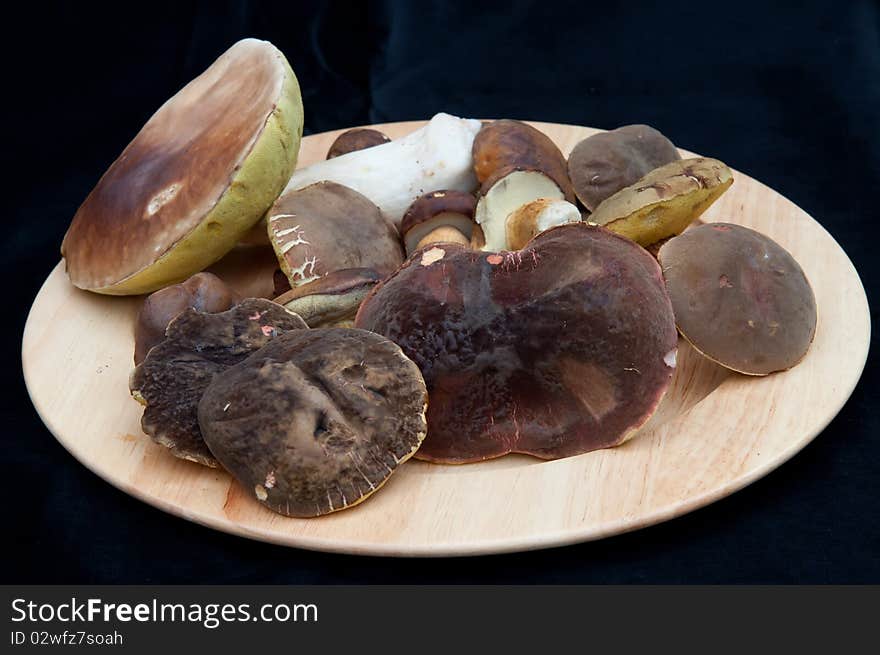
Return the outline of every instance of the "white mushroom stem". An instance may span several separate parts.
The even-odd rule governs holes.
[[[514,171],[502,178],[492,185],[478,201],[475,213],[475,222],[481,226],[485,239],[484,251],[498,251],[511,249],[507,242],[506,220],[509,214],[526,204],[537,199],[564,199],[564,193],[554,181],[546,175],[538,171]]]
[[[579,208],[565,200],[542,198],[523,205],[509,214],[506,220],[506,230],[507,248],[511,250],[518,250],[524,247],[527,242],[542,232],[556,226],[581,221],[582,217]]]
[[[404,137],[387,143],[322,161],[294,172],[285,191],[299,189],[319,181],[333,181],[358,191],[372,201],[399,228],[402,216],[413,201],[426,192],[437,189],[449,189],[471,191],[477,187],[471,152],[474,139],[482,124],[477,120],[459,118],[440,112],[432,118],[427,125]]]

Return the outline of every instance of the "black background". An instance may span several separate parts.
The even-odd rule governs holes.
[[[861,275],[872,304],[877,291],[876,198],[880,172],[880,8],[873,2],[548,2],[378,2],[324,3],[290,0],[282,3],[190,2],[98,5],[37,3],[3,25],[4,236],[0,240],[7,311],[2,406],[3,582],[132,583],[208,582],[361,583],[421,582],[880,583],[880,423],[876,406],[877,368],[872,356],[852,399],[824,433],[790,463],[736,495],[670,523],[599,542],[534,553],[448,560],[396,560],[320,554],[257,543],[202,528],[142,504],[97,478],[68,455],[43,426],[29,403],[21,376],[19,343],[28,308],[44,278],[58,260],[58,248],[70,218],[95,181],[156,108],[237,39],[249,35],[271,40],[286,53],[302,85],[308,134],[355,124],[426,118],[440,110],[468,117],[509,117],[609,127],[641,121],[659,128],[681,147],[716,157],[778,190],[816,217],[845,248]]]

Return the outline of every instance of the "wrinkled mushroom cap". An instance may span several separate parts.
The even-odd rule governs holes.
[[[402,219],[400,232],[404,238],[407,253],[411,254],[429,233],[441,227],[451,227],[459,231],[467,242],[473,233],[476,199],[473,194],[455,190],[439,190],[427,193],[417,198],[407,210]]]
[[[211,273],[203,272],[195,275],[183,282],[155,292],[145,299],[135,323],[135,344],[134,361],[136,365],[141,363],[150,349],[165,339],[165,332],[170,321],[186,309],[191,308],[198,312],[215,313],[227,310],[238,300],[236,293],[228,288],[221,279]]]
[[[165,340],[151,349],[142,363],[132,372],[129,384],[132,395],[145,406],[142,422],[143,431],[159,444],[169,448],[172,455],[209,466],[217,466],[216,461],[205,444],[198,426],[197,407],[202,394],[216,374],[241,361],[275,337],[289,330],[299,330],[308,328],[300,317],[277,304],[263,299],[247,299],[223,313],[209,314],[187,309],[168,324]]]
[[[722,366],[745,374],[762,375],[791,368],[804,357],[813,339],[817,322],[817,310],[813,291],[802,269],[790,254],[770,238],[746,227],[725,223],[710,223],[694,227],[664,244],[658,254],[680,333],[699,351]]]
[[[275,298],[275,302],[298,314],[310,327],[350,327],[362,300],[381,278],[375,270],[362,268],[337,271],[304,285],[291,289]]]
[[[303,188],[284,193],[276,202],[268,213],[268,231],[282,270],[287,276],[292,287],[307,283],[338,270],[357,268],[375,269],[381,275],[388,275],[403,262],[403,249],[396,229],[370,200],[352,189],[334,182],[318,182]]]
[[[675,363],[677,336],[672,311],[657,262],[641,247],[602,228],[576,223],[552,228],[533,239],[522,251],[487,253],[439,245],[415,253],[395,274],[380,284],[362,303],[354,325],[383,334],[397,343],[422,371],[429,391],[428,434],[416,458],[451,463],[475,462],[517,451],[552,460],[622,443],[652,414],[669,384]]]
[[[388,136],[377,130],[369,128],[356,128],[345,131],[336,138],[328,150],[327,159],[331,159],[335,157],[386,143],[391,140]]]
[[[134,294],[152,291],[187,278],[220,258],[258,221],[284,187],[295,166],[304,121],[298,83],[283,54],[268,42],[247,38],[235,44],[200,75],[159,108],[103,176],[79,208],[65,236],[62,251],[71,282],[77,287],[108,294]]]
[[[589,211],[593,211],[601,202],[623,188],[633,184],[654,169],[681,158],[675,145],[657,130],[647,125],[628,125],[606,132],[600,132],[584,139],[575,146],[568,158],[568,172],[575,192],[582,203]]]
[[[397,467],[414,453],[425,436],[426,387],[416,366],[388,339],[363,330],[332,328],[286,333],[240,364],[217,376],[205,393],[199,407],[199,421],[206,441],[220,462],[259,501],[274,511],[290,516],[313,517],[354,506],[380,488]]]

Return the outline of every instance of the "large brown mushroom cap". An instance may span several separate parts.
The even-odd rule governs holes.
[[[427,396],[424,383],[416,365],[407,359],[396,344],[379,335],[355,329],[330,328],[286,333],[238,365],[217,376],[203,396],[199,408],[199,421],[207,444],[224,467],[261,502],[274,511],[290,516],[313,517],[354,506],[380,488],[397,467],[414,453],[424,439]]]
[[[209,466],[217,466],[216,461],[205,444],[198,426],[197,407],[202,394],[216,374],[243,360],[276,336],[289,330],[299,330],[308,328],[302,319],[278,304],[262,299],[247,299],[223,313],[209,314],[187,309],[168,325],[165,340],[151,349],[144,360],[132,373],[129,385],[133,396],[145,406],[142,422],[143,431],[159,444],[169,448],[172,455]]]
[[[656,129],[646,125],[628,125],[610,131],[597,133],[580,141],[569,154],[568,171],[575,193],[586,208],[591,212],[604,200],[623,188],[633,184],[654,169],[681,158],[675,145]]]
[[[151,291],[184,279],[222,257],[266,211],[285,185],[295,166],[302,129],[302,108],[297,81],[284,56],[268,42],[249,39],[238,42],[157,111],[107,171],[77,211],[61,247],[71,282],[81,288],[112,294],[133,294]]]
[[[643,248],[602,228],[576,223],[553,228],[535,237],[522,251],[487,253],[439,245],[416,252],[399,271],[379,285],[362,303],[354,325],[378,332],[395,341],[421,369],[429,391],[428,436],[415,457],[439,462],[456,463],[479,461],[517,451],[552,460],[622,443],[652,414],[669,384],[675,363],[677,336],[671,307],[657,263]]]
[[[215,313],[227,310],[238,300],[238,296],[217,276],[203,271],[180,283],[155,292],[145,299],[135,323],[135,346],[134,361],[136,365],[141,363],[150,349],[165,339],[166,329],[171,320],[190,307],[198,312]]]
[[[813,339],[817,322],[817,311],[814,294],[802,269],[790,254],[770,238],[746,227],[724,223],[711,223],[694,227],[664,244],[658,254],[678,326],[683,336],[707,357],[732,370],[751,375],[763,375],[793,367],[804,357]]]
[[[292,287],[308,283],[334,271],[356,268],[371,268],[383,276],[391,273],[402,263],[404,256],[397,230],[369,199],[350,188],[334,182],[318,182],[306,187],[285,193],[274,204],[268,214],[268,232],[282,269],[287,276]]]

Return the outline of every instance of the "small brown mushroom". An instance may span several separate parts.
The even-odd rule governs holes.
[[[137,317],[135,325],[135,339],[134,360],[135,366],[142,362],[151,348],[164,340],[167,327],[171,320],[190,307],[198,312],[215,313],[227,310],[238,300],[237,294],[226,286],[221,279],[211,273],[201,272],[178,284],[162,289],[151,294],[146,298]]]
[[[699,352],[722,366],[747,375],[763,375],[791,368],[804,358],[814,337],[817,321],[817,310],[814,294],[802,269],[789,253],[769,237],[743,226],[725,223],[710,223],[694,227],[664,244],[658,254],[679,331]]]
[[[408,208],[401,221],[401,233],[404,238],[407,255],[431,243],[442,242],[451,242],[468,245],[473,233],[476,199],[472,194],[453,190],[439,190],[422,195]]]
[[[355,268],[371,268],[384,277],[394,271],[403,262],[404,254],[397,230],[372,202],[358,192],[334,182],[318,182],[304,188],[285,193],[275,203],[268,213],[268,231],[281,268],[287,276],[292,288],[312,281],[334,271]]]
[[[377,130],[369,128],[354,128],[346,131],[340,134],[333,142],[328,151],[326,159],[331,159],[335,157],[390,142],[391,140],[388,136]]]
[[[289,330],[308,329],[300,317],[270,300],[250,298],[221,313],[209,314],[187,309],[171,321],[167,328],[165,339],[149,351],[143,361],[132,372],[129,385],[133,397],[145,406],[141,424],[144,432],[159,444],[168,448],[173,455],[208,466],[218,466],[215,459],[205,444],[198,426],[197,407],[202,394],[217,373],[241,361],[275,337]]]
[[[421,368],[429,393],[428,436],[415,457],[436,462],[457,463],[481,461],[516,451],[551,460],[618,445],[627,439],[653,414],[670,382],[676,362],[678,340],[671,307],[658,264],[642,247],[609,231],[580,222],[552,228],[532,239],[524,249],[515,252],[485,253],[441,244],[419,252],[372,291],[359,308],[355,325],[390,337]]]
[[[313,517],[355,506],[379,489],[402,463],[409,459],[422,443],[426,429],[427,390],[418,368],[389,339],[364,330],[331,328],[285,333],[239,364],[216,376],[200,401],[198,415],[204,439],[221,464],[263,505],[286,516]]]
[[[351,327],[359,305],[368,292],[380,281],[381,277],[375,270],[362,268],[336,271],[307,284],[299,286],[284,293],[275,298],[275,302],[298,314],[311,328],[322,327]]]
[[[656,129],[646,125],[628,125],[606,132],[600,132],[584,139],[577,144],[569,155],[567,169],[576,194],[587,210],[592,211],[604,200],[623,188],[633,184],[654,169],[682,158],[672,142]]]

